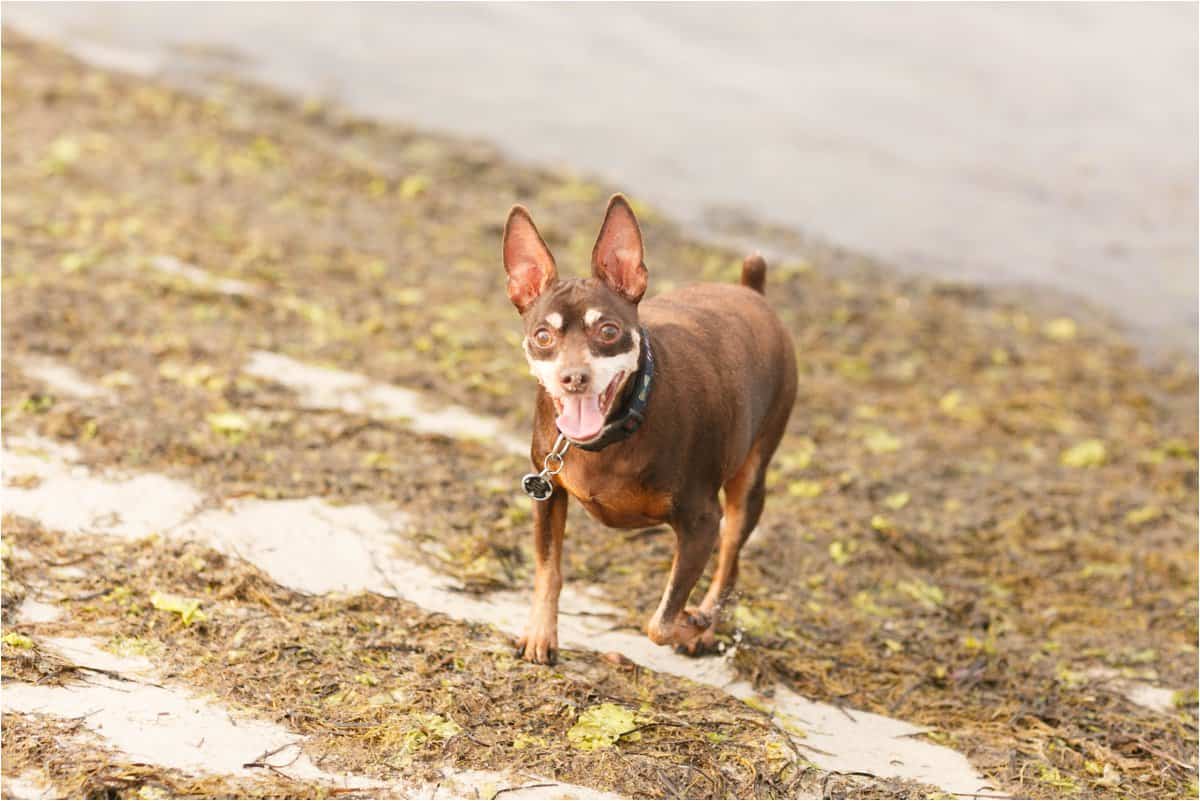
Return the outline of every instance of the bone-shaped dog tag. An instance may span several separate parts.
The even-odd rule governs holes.
[[[522,480],[522,487],[525,493],[534,500],[539,501],[544,501],[550,498],[554,489],[553,485],[547,477],[541,474],[533,473],[524,476]]]

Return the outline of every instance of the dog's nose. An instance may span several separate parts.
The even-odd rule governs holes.
[[[579,393],[586,391],[590,384],[591,377],[590,370],[585,367],[575,367],[571,368],[565,368],[560,371],[559,378],[561,384],[566,391]]]

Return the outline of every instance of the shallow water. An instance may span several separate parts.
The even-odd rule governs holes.
[[[86,55],[128,69],[174,73],[224,68],[302,95],[334,98],[360,113],[487,138],[522,160],[558,163],[593,172],[697,226],[722,228],[725,206],[879,257],[904,269],[989,284],[1031,284],[1071,292],[1116,312],[1151,351],[1195,347],[1197,322],[1197,5],[1128,4],[904,5],[425,4],[8,4],[4,21],[33,33],[65,39]]]

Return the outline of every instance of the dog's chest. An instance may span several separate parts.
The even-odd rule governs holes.
[[[596,465],[572,465],[568,463],[558,477],[559,482],[585,509],[591,516],[607,526],[618,528],[635,528],[660,523],[668,518],[673,504],[669,493],[647,485],[642,481],[622,475],[617,471],[598,469]]]

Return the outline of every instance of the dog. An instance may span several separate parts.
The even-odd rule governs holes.
[[[743,262],[740,284],[696,284],[641,302],[648,283],[641,230],[629,202],[620,194],[612,196],[592,252],[591,278],[563,278],[526,208],[516,204],[507,218],[502,245],[508,296],[524,320],[524,352],[538,384],[531,449],[535,473],[525,477],[524,487],[532,497],[536,571],[530,620],[517,648],[525,660],[551,665],[557,658],[557,614],[562,582],[561,559],[569,496],[579,502],[592,517],[612,528],[641,528],[665,523],[675,532],[675,557],[662,599],[645,628],[650,640],[695,655],[715,648],[715,627],[737,579],[739,552],[763,512],[767,467],[787,426],[797,391],[795,348],[791,336],[765,299],[766,262],[757,253]],[[719,554],[711,585],[698,608],[686,604],[715,547]]]

